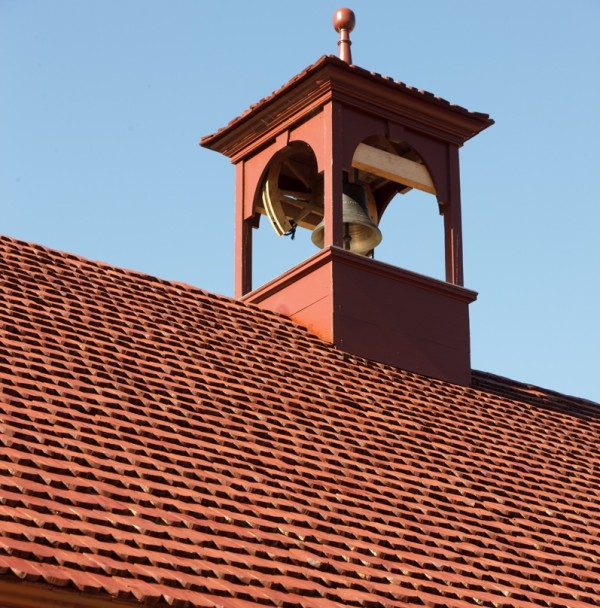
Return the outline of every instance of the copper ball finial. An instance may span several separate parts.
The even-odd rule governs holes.
[[[352,45],[349,34],[355,27],[356,20],[354,12],[350,9],[346,8],[340,8],[334,13],[333,24],[336,31],[340,33],[340,38],[338,42],[339,49],[338,54],[339,58],[351,65],[352,61],[350,46]]]
[[[355,14],[351,9],[347,8],[340,8],[334,13],[333,24],[336,31],[340,33],[340,30],[344,29],[350,32],[354,29],[356,21]]]

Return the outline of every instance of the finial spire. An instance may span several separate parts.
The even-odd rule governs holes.
[[[356,21],[355,14],[351,9],[345,8],[340,8],[334,13],[333,24],[336,31],[340,33],[340,38],[338,42],[338,57],[350,65],[352,62],[350,32],[354,29]]]

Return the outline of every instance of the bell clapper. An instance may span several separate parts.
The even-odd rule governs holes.
[[[345,222],[344,225],[343,249],[348,251],[352,248],[350,246],[352,238],[350,234],[350,227],[348,222]]]

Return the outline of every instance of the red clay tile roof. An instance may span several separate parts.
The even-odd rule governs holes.
[[[580,607],[597,605],[600,594],[600,406],[476,371],[472,388],[454,386],[341,353],[284,318],[231,299],[3,237],[0,242],[0,604],[9,602],[2,585],[19,581],[161,606],[236,607],[433,606]]]
[[[349,64],[333,55],[324,55],[271,94],[253,104],[240,115],[212,134],[203,137],[199,143],[204,146],[211,147],[212,143],[244,121],[250,116],[272,103],[290,89],[302,82],[321,69],[325,64],[330,64],[359,76],[384,85],[391,88],[452,110],[460,114],[474,118],[481,122],[478,132],[495,123],[488,114],[472,111],[458,105],[427,91],[421,90],[389,77],[368,70],[353,64]]]

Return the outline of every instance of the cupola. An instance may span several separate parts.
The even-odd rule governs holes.
[[[488,115],[469,111],[437,97],[352,64],[350,35],[356,20],[350,9],[339,9],[334,16],[334,27],[339,33],[339,56],[324,56],[220,130],[201,139],[201,145],[226,155],[235,166],[235,297],[285,315],[343,351],[458,384],[470,384],[469,306],[478,294],[463,287],[463,275],[459,148],[469,139],[493,123]],[[376,260],[372,253],[386,235],[379,227],[381,217],[396,195],[414,188],[430,194],[444,220],[445,282]],[[252,232],[260,215],[266,215],[279,236],[303,229],[312,230],[312,242],[320,249],[314,255],[262,286],[252,286]]]

